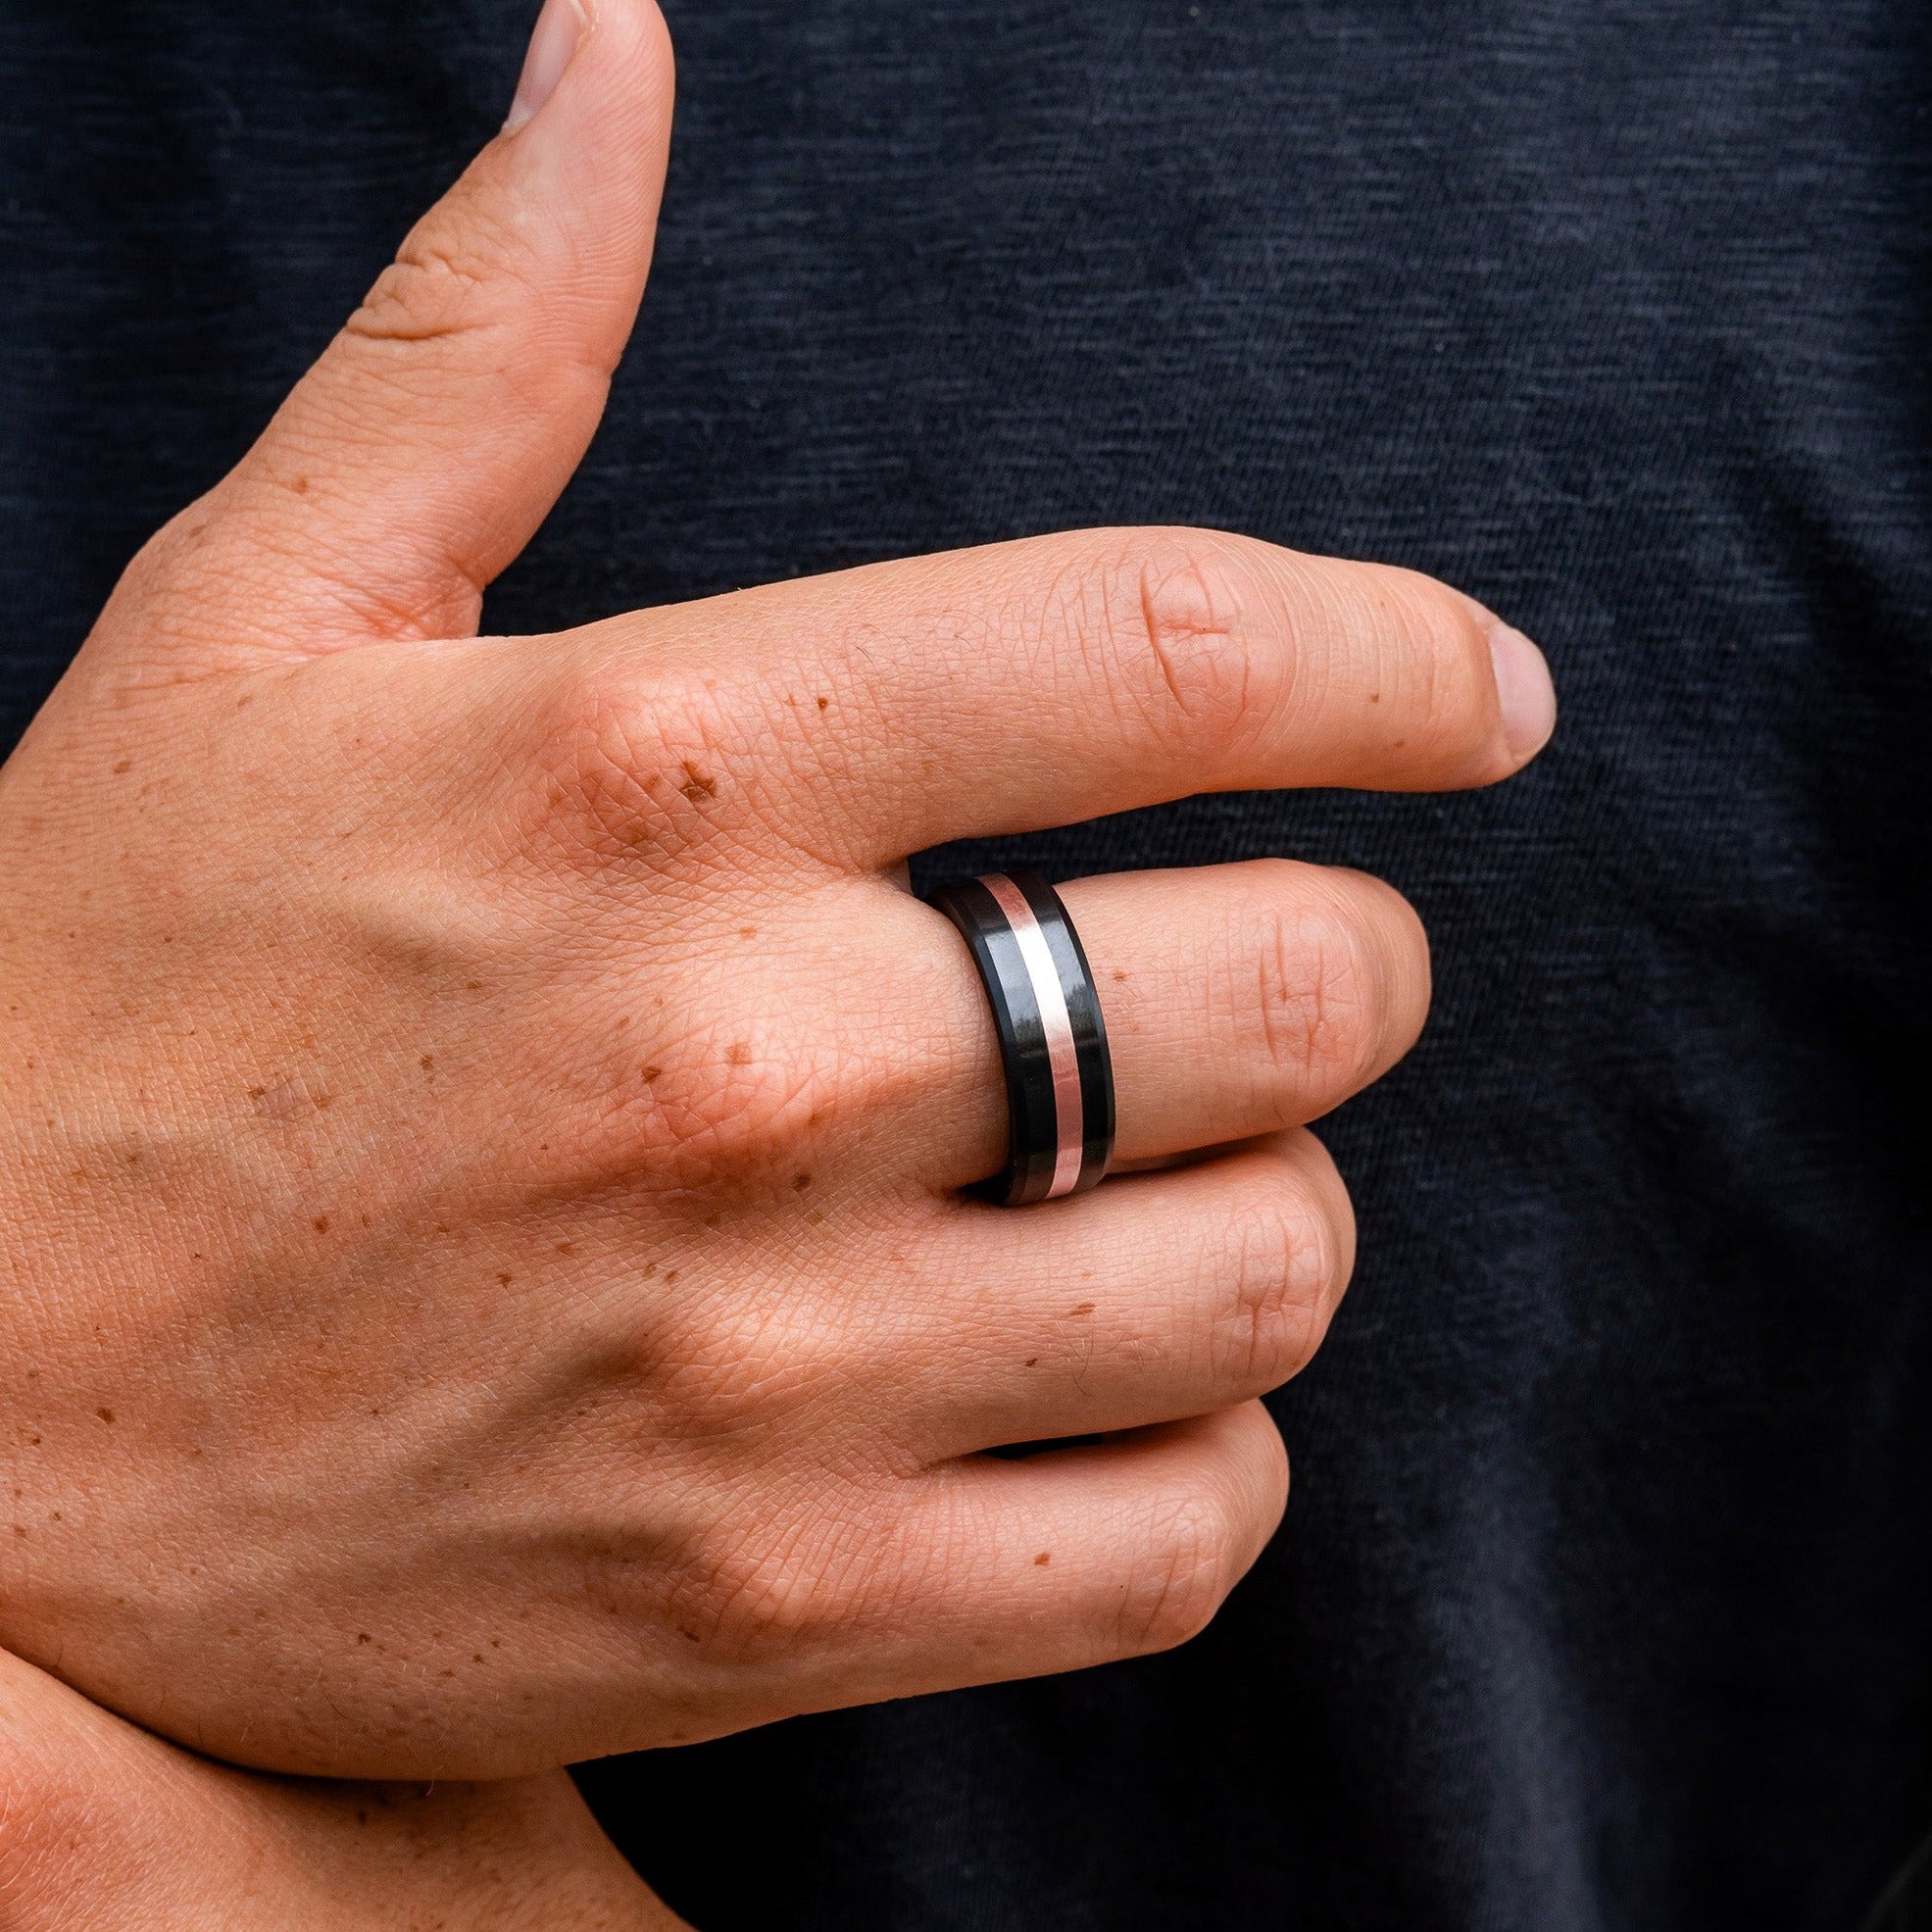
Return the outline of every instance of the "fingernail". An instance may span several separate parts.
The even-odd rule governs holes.
[[[515,100],[503,131],[514,134],[530,121],[548,101],[569,67],[583,36],[586,21],[579,0],[547,0],[532,36]]]
[[[1542,652],[1526,635],[1507,625],[1497,624],[1490,632],[1490,647],[1506,741],[1512,756],[1524,760],[1543,746],[1554,731],[1557,716],[1557,699],[1547,662]]]

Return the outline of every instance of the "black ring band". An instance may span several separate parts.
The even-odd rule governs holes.
[[[949,916],[966,940],[988,995],[1001,1043],[1009,1104],[1010,1135],[1006,1167],[981,1190],[1006,1206],[1021,1206],[1085,1191],[1104,1177],[1115,1137],[1115,1092],[1105,1025],[1096,986],[1074,927],[1054,888],[1030,873],[950,882],[931,893],[929,902]]]

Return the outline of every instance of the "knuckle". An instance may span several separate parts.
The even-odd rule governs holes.
[[[1127,1583],[1115,1633],[1123,1655],[1148,1655],[1177,1647],[1202,1633],[1218,1610],[1235,1580],[1239,1526],[1228,1501],[1211,1488],[1178,1500],[1157,1522],[1144,1560]]]
[[[1250,1393],[1276,1387],[1304,1368],[1320,1344],[1341,1273],[1341,1245],[1329,1217],[1308,1193],[1274,1175],[1253,1200],[1227,1215],[1222,1242],[1215,1256],[1214,1369],[1218,1384]]]
[[[1333,894],[1301,895],[1294,903],[1258,900],[1237,926],[1234,946],[1236,984],[1253,988],[1241,1002],[1259,1035],[1260,1061],[1275,1085],[1285,1116],[1305,1111],[1309,1101],[1346,1093],[1373,1060],[1382,1034],[1385,995],[1371,941],[1359,917]]]
[[[713,1663],[743,1664],[791,1656],[825,1639],[849,1634],[865,1617],[877,1589],[877,1576],[882,1563],[881,1542],[866,1511],[830,1505],[827,1498],[805,1518],[747,1536],[742,1523],[705,1540],[685,1566],[672,1605],[672,1625]]]
[[[742,801],[732,773],[744,764],[733,730],[716,703],[685,684],[611,664],[573,669],[536,709],[528,728],[534,740],[531,764],[539,786],[536,820],[581,864],[663,863],[686,854],[731,823]]]
[[[509,321],[527,298],[537,275],[531,246],[516,227],[491,212],[491,203],[466,180],[407,237],[394,263],[384,270],[347,324],[350,334],[372,341],[417,343],[463,337]]]
[[[812,1432],[827,1461],[836,1444],[824,1435],[825,1416],[840,1413],[839,1394],[851,1371],[851,1357],[818,1310],[804,1298],[761,1297],[745,1301],[711,1289],[700,1275],[677,1306],[656,1315],[649,1376],[656,1396],[673,1421],[676,1440],[694,1446],[711,1446],[728,1457],[749,1433],[768,1437],[794,1430]]]
[[[740,1010],[721,1015],[689,1013],[674,1032],[661,1032],[636,1054],[613,1060],[595,1091],[584,1095],[586,1142],[605,1144],[610,1164],[620,1172],[643,1172],[653,1188],[668,1194],[703,1191],[720,1182],[768,1176],[788,1165],[842,1106],[845,1088],[826,1056],[791,1025]]]
[[[1134,533],[1103,559],[1076,589],[1082,632],[1102,654],[1101,676],[1164,754],[1214,758],[1232,750],[1275,701],[1268,686],[1281,659],[1259,648],[1254,623],[1262,603],[1243,540],[1213,531],[1172,528]]]

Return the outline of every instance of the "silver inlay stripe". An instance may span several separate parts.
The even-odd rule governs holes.
[[[1026,896],[1006,875],[988,874],[980,879],[1007,916],[1030,981],[1042,1022],[1052,1070],[1056,1105],[1057,1152],[1053,1183],[1044,1199],[1057,1199],[1073,1191],[1079,1181],[1084,1156],[1084,1111],[1076,1047],[1061,980],[1045,937]]]

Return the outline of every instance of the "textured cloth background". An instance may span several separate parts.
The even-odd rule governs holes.
[[[1412,1061],[1328,1126],[1362,1215],[1359,1282],[1319,1362],[1275,1402],[1298,1470],[1287,1527],[1210,1634],[1166,1659],[814,1721],[586,1774],[611,1828],[703,1932],[1692,1932],[1856,1927],[1932,1817],[1932,1250],[1916,1128],[1927,1077],[1926,749],[1932,718],[1932,8],[1900,0],[672,0],[683,94],[659,270],[607,429],[562,510],[490,603],[492,626],[541,628],[775,576],[1088,521],[1193,520],[1440,572],[1547,644],[1566,709],[1557,744],[1521,782],[1469,799],[1294,795],[1209,800],[1020,842],[1007,853],[1054,873],[1286,853],[1379,870],[1415,898],[1437,944],[1437,1017]],[[0,684],[11,737],[57,674],[133,546],[235,457],[424,205],[502,116],[533,8],[520,0],[8,0],[0,9]]]

